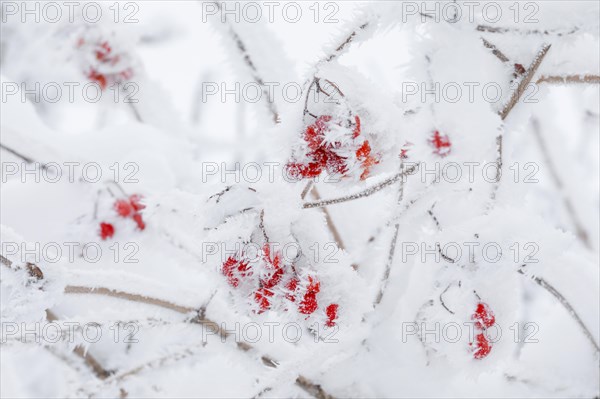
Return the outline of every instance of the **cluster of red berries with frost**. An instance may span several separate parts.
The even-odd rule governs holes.
[[[118,51],[106,40],[80,37],[77,43],[77,48],[82,51],[85,60],[84,73],[89,80],[98,84],[103,91],[109,86],[107,85],[119,84],[129,80],[134,76],[134,72],[130,58],[127,53]]]
[[[314,274],[309,274],[302,276],[297,272],[295,266],[285,264],[281,253],[271,250],[271,244],[265,243],[255,260],[245,259],[243,254],[228,257],[222,265],[221,270],[230,286],[246,293],[253,304],[254,310],[258,314],[277,308],[287,311],[292,303],[299,313],[307,316],[313,315],[319,308],[318,294],[321,290],[321,284]],[[338,315],[339,304],[331,303],[324,310],[327,328],[335,326]]]
[[[430,145],[434,148],[433,153],[442,157],[443,157],[449,154],[451,150],[451,143],[449,138],[447,135],[443,135],[437,130],[435,130],[432,137],[429,140]]]
[[[317,118],[315,122],[307,127],[303,137],[305,144],[302,149],[304,161],[293,159],[287,164],[287,169],[290,176],[297,179],[314,178],[325,172],[331,175],[339,175],[347,177],[355,173],[360,176],[360,180],[365,180],[369,175],[372,167],[379,162],[378,157],[373,152],[369,140],[365,138],[361,131],[361,121],[359,116],[354,116],[354,120],[350,127],[343,127],[343,120],[335,119],[329,115],[322,115]]]
[[[473,350],[473,357],[476,359],[481,359],[487,357],[491,351],[492,346],[485,334],[485,330],[495,324],[495,318],[494,314],[487,304],[479,302],[473,315],[472,316],[472,320],[474,320],[475,334],[475,341],[469,344]]]
[[[114,203],[113,207],[119,217],[133,220],[140,231],[144,230],[146,226],[141,214],[140,211],[146,207],[141,203],[142,197],[136,193],[126,198],[117,199]],[[114,224],[106,222],[100,222],[100,236],[103,241],[114,236],[115,230]]]

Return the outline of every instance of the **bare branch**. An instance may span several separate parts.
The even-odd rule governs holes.
[[[329,229],[332,235],[338,246],[341,250],[345,250],[345,246],[342,239],[340,234],[336,227],[330,214],[326,207],[322,207],[323,212]],[[312,195],[316,201],[320,201],[321,198],[317,190],[316,186],[312,186]]]
[[[571,75],[551,76],[543,75],[535,82],[538,84],[542,83],[555,84],[576,84],[580,83],[587,84],[600,84],[600,76],[587,74],[582,75],[578,74],[576,75]]]
[[[406,176],[413,174],[417,170],[417,165],[413,165],[405,170],[394,175],[373,186],[356,193],[341,197],[325,200],[313,202],[306,202],[303,204],[303,208],[308,209],[346,202],[369,196],[395,183]]]
[[[193,308],[179,305],[160,299],[145,296],[121,291],[113,290],[108,288],[100,287],[95,288],[80,286],[66,286],[64,292],[67,294],[91,294],[107,296],[126,300],[160,307],[184,314],[187,314],[198,310]]]
[[[196,311],[198,316],[189,320],[190,322],[204,325],[209,327],[222,338],[231,336],[227,331],[222,329],[217,323],[204,317],[205,310],[205,306],[197,309],[175,304],[164,300],[110,289],[102,287],[95,288],[76,286],[66,286],[65,293],[73,294],[97,294],[160,307],[184,314]],[[126,372],[120,373],[112,378],[108,379],[107,382],[120,381],[128,377],[136,374],[150,367],[157,365],[161,365],[170,360],[177,361],[194,354],[188,349],[182,353],[173,354],[151,361]],[[309,393],[317,392],[320,396],[315,396],[324,399],[333,397],[322,390],[320,386],[311,382],[303,376],[299,376],[297,382],[298,385]],[[267,356],[262,356],[261,359],[263,363],[272,367],[277,367],[278,362]],[[237,342],[237,348],[245,352],[252,350],[252,346],[244,342]]]
[[[557,189],[561,195],[564,206],[570,218],[575,230],[577,236],[588,249],[593,249],[589,239],[589,235],[581,223],[570,198],[564,193],[564,184],[560,176],[547,147],[544,139],[542,135],[539,122],[536,118],[532,118],[531,123],[533,133],[544,160]]]
[[[319,62],[319,64],[329,62],[341,55],[345,48],[355,40],[356,36],[365,31],[366,28],[370,26],[370,21],[361,22],[359,26],[355,29],[350,32],[341,42],[332,53],[328,55]]]
[[[2,144],[0,144],[0,149],[4,150],[23,160],[25,162],[31,164],[35,163],[39,165],[41,169],[47,169],[47,166],[43,163],[36,161],[33,159],[13,149]]]
[[[586,337],[590,342],[595,349],[596,353],[600,353],[600,349],[594,338],[592,334],[575,310],[561,293],[555,288],[545,280],[542,278],[533,276],[531,279],[557,299],[570,315],[577,323],[583,331]],[[522,268],[517,271],[521,274],[526,275]]]
[[[508,57],[502,52],[493,44],[484,38],[481,38],[485,47],[491,50],[492,50],[492,52],[498,59],[504,63],[508,63],[509,61]]]
[[[323,389],[320,385],[312,383],[311,381],[300,375],[296,380],[296,384],[308,393],[315,397],[317,399],[334,399],[334,397],[330,395],[325,391]]]
[[[579,27],[575,27],[567,30],[563,29],[543,30],[535,30],[537,29],[529,30],[521,29],[517,28],[497,27],[485,25],[479,25],[475,28],[480,32],[499,33],[514,33],[524,35],[554,35],[559,37],[561,36],[573,34],[579,31]]]
[[[534,60],[525,73],[520,82],[517,88],[513,93],[511,97],[505,106],[499,112],[499,114],[504,121],[511,111],[518,102],[540,65],[549,50],[552,45],[544,44],[541,49],[536,56]]]
[[[269,89],[266,87],[263,79],[260,75],[252,58],[247,49],[246,45],[238,33],[234,29],[232,25],[226,20],[225,21],[228,25],[228,33],[230,37],[235,43],[237,48],[240,52],[245,64],[249,69],[252,77],[263,89],[263,94],[267,100],[268,109],[272,115],[274,123],[279,123],[280,121],[279,114],[273,101],[270,95]],[[220,11],[221,10],[221,6],[220,2],[214,1],[214,3]]]

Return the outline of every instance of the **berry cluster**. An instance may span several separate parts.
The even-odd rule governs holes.
[[[232,288],[243,288],[249,292],[255,307],[255,312],[259,314],[276,307],[280,307],[287,311],[290,302],[296,304],[298,312],[307,316],[315,313],[319,307],[317,297],[320,291],[320,283],[315,275],[309,275],[305,278],[301,278],[297,273],[293,265],[284,265],[281,254],[277,252],[271,255],[271,245],[267,242],[262,248],[260,255],[256,260],[246,260],[243,255],[228,258],[222,265],[221,271]],[[329,304],[325,309],[326,326],[333,327],[338,316],[339,304]]]
[[[488,340],[485,334],[485,330],[495,324],[495,317],[492,311],[486,303],[479,302],[474,313],[471,318],[475,321],[476,334],[474,343],[468,344],[472,346],[474,351],[473,356],[476,359],[482,359],[489,355],[493,346]]]
[[[136,193],[126,198],[117,199],[114,204],[113,207],[117,214],[119,216],[126,219],[130,218],[136,223],[138,230],[144,230],[146,226],[141,214],[140,211],[146,207],[141,203],[142,197]],[[100,222],[100,237],[104,240],[112,238],[115,232],[115,228],[113,224],[105,222]]]
[[[336,124],[341,127],[342,121],[334,121],[331,115],[322,115],[317,118],[315,122],[307,127],[303,137],[307,147],[305,154],[308,162],[302,162],[290,161],[287,166],[290,176],[298,179],[305,178],[313,178],[319,176],[323,171],[331,175],[339,175],[346,176],[357,166],[361,173],[359,179],[363,180],[368,177],[372,166],[378,163],[377,157],[373,155],[369,141],[361,136],[361,121],[359,116],[355,116],[352,130],[340,135],[339,130],[333,131]]]
[[[433,153],[442,157],[443,157],[449,154],[451,150],[451,143],[447,135],[441,135],[439,131],[435,130],[432,137],[428,140],[430,144],[434,149]]]
[[[103,91],[110,84],[121,83],[131,79],[134,75],[132,67],[127,66],[127,62],[123,61],[124,56],[115,52],[112,46],[106,41],[90,41],[80,38],[76,46],[92,53],[90,65],[86,66],[85,71],[86,77],[93,82],[97,83]]]

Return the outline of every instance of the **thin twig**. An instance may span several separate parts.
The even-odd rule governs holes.
[[[296,384],[308,393],[312,395],[315,399],[334,399],[334,397],[330,395],[325,391],[323,389],[320,385],[312,383],[311,381],[300,375],[296,380]]]
[[[304,188],[301,194],[301,199],[304,200],[306,196],[310,191],[312,188],[314,184],[314,180],[310,180]]]
[[[370,196],[383,189],[395,183],[406,176],[413,174],[417,170],[417,165],[413,165],[405,170],[394,175],[373,186],[370,187],[359,192],[341,197],[313,202],[306,202],[303,204],[303,208],[308,209],[346,202]]]
[[[484,38],[481,38],[485,47],[491,50],[492,50],[493,55],[497,57],[498,59],[504,63],[508,63],[509,62],[509,58],[493,44]]]
[[[190,322],[204,325],[210,327],[222,338],[226,338],[231,335],[225,330],[224,330],[215,322],[204,317],[206,305],[196,309],[172,303],[161,299],[100,287],[95,288],[76,286],[67,286],[64,293],[77,294],[97,294],[160,307],[184,314],[196,311],[198,316],[189,320]],[[186,352],[173,355],[169,355],[159,359],[151,361],[126,372],[118,374],[108,380],[109,383],[114,380],[119,381],[136,374],[143,370],[156,364],[160,365],[169,360],[173,359],[176,361],[186,357],[192,354],[188,349]],[[301,388],[310,393],[317,392],[320,396],[316,397],[325,399],[333,397],[322,390],[320,386],[311,382],[303,376],[299,376],[297,382]],[[264,364],[273,367],[277,367],[278,362],[267,356],[262,356],[261,359]],[[237,342],[237,348],[245,352],[249,351],[254,348],[245,342]]]
[[[268,89],[265,85],[263,78],[261,77],[255,64],[247,49],[246,45],[238,33],[234,29],[226,18],[224,22],[228,24],[228,32],[231,38],[235,43],[242,56],[244,62],[249,69],[252,77],[263,89],[263,94],[267,100],[268,109],[272,115],[274,123],[279,123],[280,121],[279,114]],[[221,12],[221,6],[220,2],[214,1],[214,3]]]
[[[321,60],[318,64],[330,62],[339,56],[349,44],[353,42],[358,34],[362,33],[370,25],[369,21],[362,23],[355,29],[350,32],[336,48],[333,52]]]
[[[600,84],[600,75],[592,75],[586,74],[584,75],[578,74],[576,75],[550,76],[542,75],[536,82],[536,84],[544,83],[553,84],[574,84],[578,83],[595,84]]]
[[[498,113],[503,121],[505,120],[522,96],[549,50],[551,46],[550,44],[544,44],[523,76],[516,89],[509,100]],[[502,175],[503,155],[503,133],[501,132],[496,138],[497,155],[496,164],[496,180],[490,196],[492,207],[495,202],[496,197],[500,184],[500,180]]]
[[[592,249],[588,234],[581,223],[576,213],[571,200],[564,191],[564,184],[560,176],[547,147],[544,139],[542,135],[539,122],[536,118],[532,118],[531,123],[534,136],[542,154],[542,157],[547,166],[551,176],[562,198],[564,206],[570,218],[575,230],[577,236],[588,249]]]
[[[103,287],[97,287],[97,288],[81,286],[66,286],[64,290],[65,294],[94,294],[123,299],[134,302],[143,303],[150,305],[157,306],[180,313],[185,314],[196,311],[198,310],[193,308],[175,304],[165,300],[145,296],[111,289]]]
[[[579,27],[575,27],[568,30],[563,29],[543,30],[528,30],[516,28],[498,27],[491,26],[487,25],[479,25],[475,28],[480,32],[499,33],[515,33],[523,35],[552,35],[561,36],[573,34],[579,31]]]
[[[596,353],[600,353],[600,349],[593,336],[593,335],[582,320],[576,311],[561,293],[549,283],[541,277],[532,276],[531,279],[557,299],[561,304],[565,308],[569,314],[577,323],[583,331],[585,335],[595,349]],[[522,275],[526,275],[522,268],[517,271]]]
[[[100,379],[105,379],[112,374],[111,372],[103,368],[98,360],[84,350],[82,346],[77,346],[74,350],[75,354],[84,360],[85,364],[90,367],[94,374]],[[38,281],[44,279],[44,274],[38,266],[31,263],[26,263],[26,268],[29,275]],[[0,263],[12,270],[18,270],[21,268],[7,258],[0,254]],[[50,322],[58,320],[58,318],[55,313],[48,309],[46,311],[46,319]]]
[[[394,227],[394,232],[389,246],[388,255],[384,271],[384,274],[381,281],[380,288],[379,292],[374,303],[374,307],[375,306],[379,305],[383,297],[386,288],[388,283],[390,273],[394,258],[398,237],[400,227],[400,223],[398,221]],[[399,207],[403,200],[404,196],[404,179],[401,179],[399,183],[397,203],[397,207]],[[400,173],[404,172],[404,163],[401,157],[400,160]]]
[[[509,100],[499,112],[502,120],[505,120],[508,115],[517,103],[523,94],[550,48],[552,46],[549,44],[545,44],[537,54],[531,65],[529,67],[522,78],[516,90],[514,91]]]
[[[328,228],[337,244],[338,248],[345,251],[345,246],[342,239],[340,234],[327,208],[323,205],[322,210],[325,217]],[[322,200],[319,194],[315,185],[313,185],[311,193],[316,201]]]
[[[39,165],[41,169],[45,170],[48,167],[43,163],[39,162],[11,148],[6,146],[7,145],[0,144],[0,148],[8,152],[21,159],[25,162],[31,164],[35,164]]]

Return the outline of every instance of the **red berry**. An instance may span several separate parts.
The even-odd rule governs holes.
[[[299,281],[297,278],[292,278],[286,285],[285,287],[288,292],[289,293],[286,293],[285,297],[292,302],[295,302],[296,299],[295,294]]]
[[[227,277],[228,283],[234,287],[238,287],[240,281],[240,277],[244,277],[251,274],[249,271],[248,263],[237,259],[233,257],[229,257],[222,265],[222,273]]]
[[[112,50],[108,42],[103,42],[98,50],[96,50],[96,59],[100,61],[106,61],[108,58]]]
[[[433,137],[428,141],[434,148],[434,153],[441,156],[445,156],[450,153],[451,143],[447,135],[442,136],[438,130],[435,130]]]
[[[487,339],[486,337],[482,332],[475,337],[475,345],[473,357],[476,359],[480,359],[484,358],[490,354],[492,347],[491,343]],[[471,347],[474,343],[470,343]]]
[[[305,314],[312,314],[316,310],[318,306],[316,296],[320,290],[320,283],[315,279],[309,276],[309,284],[305,293],[303,299],[300,303],[299,312]]]
[[[222,268],[222,272],[227,278],[228,283],[234,287],[237,287],[239,283],[239,279],[234,275],[234,270],[238,263],[236,259],[232,257],[230,257],[223,263]]]
[[[120,76],[121,80],[130,80],[133,76],[133,70],[130,68],[128,68],[123,71],[119,73],[119,78]]]
[[[263,288],[261,288],[255,292],[254,297],[255,301],[259,304],[259,309],[258,313],[262,313],[270,308],[271,303],[270,305],[269,297],[273,297],[273,292],[267,289]]]
[[[100,225],[100,235],[102,239],[102,240],[106,240],[108,238],[112,238],[115,232],[114,226],[113,225],[109,223],[101,222]]]
[[[357,159],[360,160],[364,169],[360,177],[361,180],[365,180],[368,176],[370,172],[372,166],[378,163],[377,159],[371,155],[371,148],[368,140],[365,140],[361,146],[356,152]]]
[[[143,197],[142,196],[137,194],[132,194],[129,198],[131,205],[135,211],[139,211],[143,209],[145,209],[146,206],[141,203]]]
[[[495,318],[494,314],[487,304],[481,302],[477,304],[476,312],[472,316],[472,320],[475,320],[475,326],[480,329],[488,328],[495,324]]]
[[[283,276],[284,272],[283,268],[281,267],[280,256],[278,253],[272,260],[270,256],[270,250],[268,242],[263,248],[263,257],[266,263],[273,272],[269,275],[267,279],[262,279],[261,283],[264,288],[268,289],[272,288],[280,282]]]
[[[136,214],[133,214],[132,219],[136,222],[137,226],[140,230],[144,230],[145,228],[145,224],[142,218],[142,215],[138,213],[134,213]]]
[[[331,327],[335,326],[335,321],[337,318],[337,314],[339,306],[338,304],[330,304],[326,309],[327,320],[326,325],[327,327]]]
[[[411,147],[413,144],[410,142],[405,142],[405,143],[401,149],[400,152],[400,158],[403,159],[407,159],[408,157],[407,152],[411,149],[406,147]]]
[[[133,211],[133,208],[129,200],[121,199],[120,199],[115,202],[114,207],[118,214],[120,216],[125,218],[130,216]]]
[[[107,81],[106,77],[102,74],[93,69],[88,73],[88,78],[92,81],[97,83],[100,87],[102,91],[103,90],[107,87]]]
[[[355,116],[355,128],[353,132],[352,138],[356,138],[360,135],[361,131],[361,122],[359,116]]]
[[[514,70],[516,75],[521,75],[525,73],[526,71],[526,70],[522,64],[517,63],[515,64],[514,65]]]

